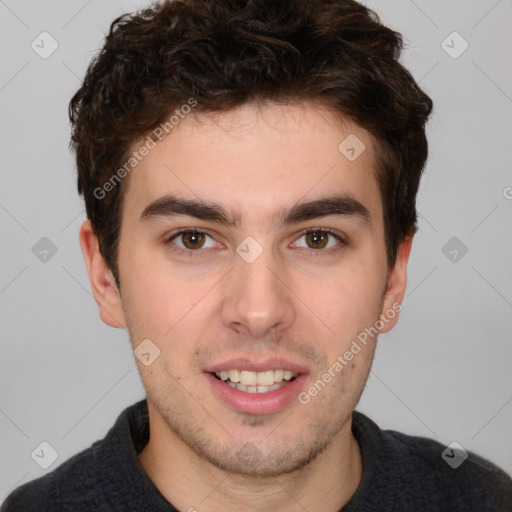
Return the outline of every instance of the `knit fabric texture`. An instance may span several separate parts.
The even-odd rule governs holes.
[[[382,430],[364,414],[354,411],[352,429],[362,452],[363,476],[356,492],[340,512],[416,512],[445,511],[512,512],[512,480],[506,473],[491,463],[473,453],[456,469],[452,468],[442,456],[445,446],[431,439],[409,436],[392,430]],[[1,507],[1,512],[174,512],[179,512],[163,496],[149,478],[136,456],[149,441],[149,426],[147,402],[143,400],[123,410],[106,437],[66,461],[46,475],[20,486],[9,495]]]

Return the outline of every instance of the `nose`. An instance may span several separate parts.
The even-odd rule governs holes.
[[[241,257],[236,256],[234,266],[227,276],[221,313],[223,325],[238,333],[242,333],[255,338],[263,338],[270,335],[274,331],[283,330],[292,325],[295,315],[292,292],[286,283],[286,273],[270,249],[264,249],[257,259],[249,263]]]

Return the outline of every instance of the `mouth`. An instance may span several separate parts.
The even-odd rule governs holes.
[[[240,413],[253,414],[270,414],[280,411],[296,399],[307,379],[308,373],[306,368],[283,361],[270,361],[257,363],[246,360],[237,360],[210,368],[203,373],[210,385],[215,397],[230,409]]]
[[[266,393],[278,390],[296,379],[298,374],[290,370],[279,369],[273,370],[267,370],[259,372],[246,370],[232,369],[218,372],[212,372],[212,375],[232,388],[242,392],[251,393]]]

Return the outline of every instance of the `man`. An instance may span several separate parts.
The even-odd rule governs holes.
[[[85,199],[88,219],[81,228],[80,240],[92,288],[104,323],[128,330],[147,398],[124,411],[106,437],[50,473],[15,490],[4,504],[4,511],[297,511],[512,510],[512,481],[504,472],[473,453],[455,470],[442,459],[443,444],[384,430],[355,410],[370,370],[378,333],[388,332],[396,324],[407,284],[407,264],[416,227],[415,197],[427,155],[425,126],[433,105],[399,61],[401,36],[381,24],[374,13],[352,0],[252,0],[189,0],[157,4],[135,15],[118,17],[69,107],[78,171],[78,189]]]

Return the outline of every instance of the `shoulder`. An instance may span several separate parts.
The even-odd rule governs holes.
[[[435,482],[440,490],[447,496],[452,496],[463,491],[468,495],[477,498],[493,499],[497,504],[500,498],[511,507],[506,510],[512,510],[512,480],[504,471],[489,461],[473,452],[467,452],[459,443],[452,443],[444,445],[437,441],[421,437],[410,436],[393,431],[385,431],[388,435],[393,437],[402,448],[405,456],[409,458],[417,473],[425,481]]]
[[[95,491],[94,451],[97,441],[89,448],[73,456],[48,474],[17,487],[6,499],[1,507],[1,512],[49,512],[79,510],[74,508],[77,504],[73,498],[79,496],[81,501],[86,500],[88,494],[91,498]]]
[[[446,509],[447,505],[452,510],[472,510],[500,512],[512,511],[512,479],[501,469],[486,459],[455,444],[445,445],[433,439],[408,435],[392,430],[382,430],[371,420],[360,413],[356,413],[355,421],[357,431],[356,438],[362,436],[366,449],[378,454],[372,464],[381,464],[382,471],[377,472],[382,478],[384,472],[391,476],[387,483],[394,485],[396,494],[395,501],[403,501],[423,503],[424,510]],[[366,460],[374,459],[367,452]]]
[[[88,448],[71,457],[51,472],[42,477],[22,485],[14,490],[3,503],[0,512],[83,512],[111,510],[110,506],[114,501],[119,510],[141,510],[140,503],[145,501],[140,496],[147,496],[154,492],[137,458],[137,453],[145,444],[149,438],[149,430],[147,404],[144,399],[123,410],[104,438],[95,442]],[[134,505],[136,499],[140,500]]]

